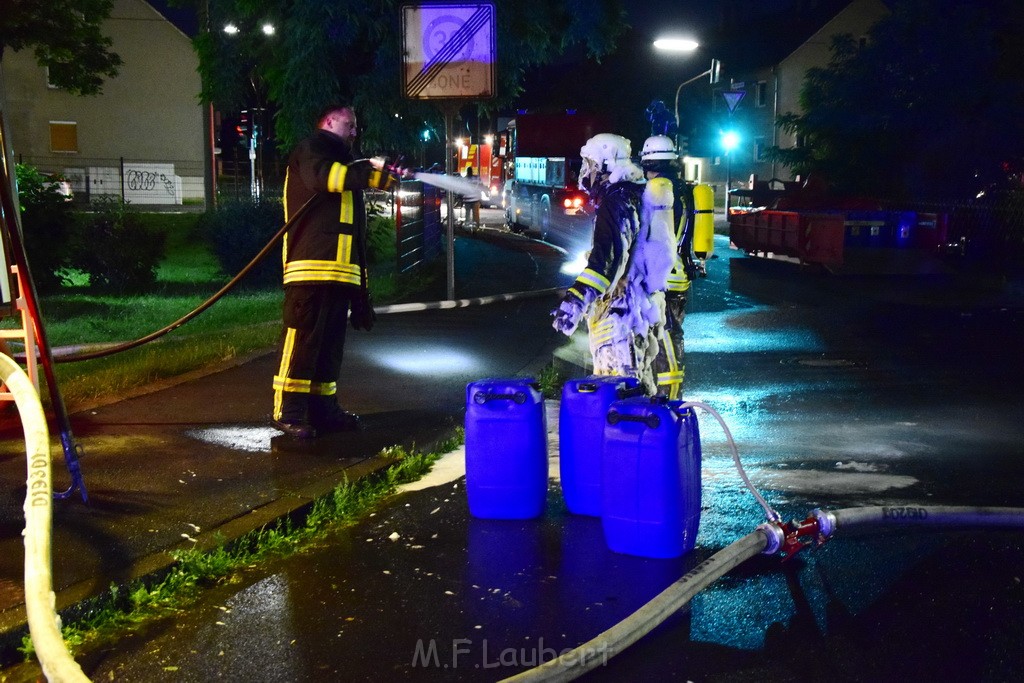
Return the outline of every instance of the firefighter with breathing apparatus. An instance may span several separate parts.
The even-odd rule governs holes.
[[[707,276],[705,262],[713,250],[713,192],[709,186],[686,182],[681,177],[681,163],[674,141],[666,135],[652,135],[644,142],[640,157],[642,167],[649,184],[659,179],[671,181],[672,187],[672,224],[675,228],[676,260],[668,279],[665,296],[667,339],[662,341],[663,351],[656,361],[659,389],[671,398],[680,398],[685,371],[683,362],[684,350],[684,316],[692,281],[697,277]]]

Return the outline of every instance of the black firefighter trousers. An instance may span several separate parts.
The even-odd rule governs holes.
[[[285,287],[283,314],[284,327],[280,345],[278,370],[273,380],[274,398],[273,419],[288,423],[302,423],[316,420],[337,410],[336,396],[338,379],[342,362],[348,314],[353,292],[347,287],[330,284],[318,285],[290,285]]]

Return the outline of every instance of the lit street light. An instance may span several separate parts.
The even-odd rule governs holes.
[[[248,148],[250,172],[250,192],[253,199],[259,199],[263,193],[263,139],[266,135],[265,127],[266,123],[264,119],[265,109],[263,91],[263,85],[254,65],[249,70],[249,79],[255,100],[255,105],[252,109],[252,120]],[[228,22],[223,27],[223,32],[237,41],[242,37],[242,29],[236,22]],[[259,26],[259,32],[266,38],[273,38],[277,30],[272,22],[264,21]]]
[[[652,43],[656,49],[673,52],[691,52],[695,50],[699,47],[697,41],[687,38],[666,37],[657,39]]]
[[[712,59],[710,68],[691,78],[679,84],[676,90],[674,102],[674,115],[676,126],[676,145],[679,150],[680,125],[679,108],[679,96],[683,87],[696,81],[708,75],[711,86],[719,83],[721,64],[718,59]],[[699,45],[694,39],[667,37],[657,39],[652,43],[656,49],[668,52],[682,52],[689,53],[698,49]]]

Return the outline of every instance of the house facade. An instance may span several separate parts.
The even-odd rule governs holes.
[[[731,188],[746,187],[753,175],[763,181],[774,179],[787,181],[795,179],[788,169],[767,159],[765,153],[769,147],[792,148],[802,143],[793,136],[779,129],[776,124],[780,116],[787,113],[801,113],[800,93],[808,68],[827,66],[831,58],[831,39],[835,35],[850,34],[856,39],[866,40],[869,28],[890,12],[883,0],[852,0],[793,49],[776,56],[769,49],[760,54],[755,49],[737,64],[723,66],[723,80],[712,95],[712,118],[716,123],[719,136],[731,130],[739,137],[736,147],[726,154],[720,144],[714,145],[714,155],[692,161],[703,182],[713,185],[720,201],[727,183]]]
[[[76,96],[48,84],[48,70],[38,65],[31,50],[6,51],[0,64],[0,94],[15,160],[68,178],[78,199],[112,194],[138,205],[202,204],[205,199],[206,155],[209,126],[198,98],[201,88],[197,59],[190,38],[143,0],[114,0],[112,12],[103,25],[103,33],[113,41],[111,49],[123,59],[118,76],[104,82],[100,96]]]

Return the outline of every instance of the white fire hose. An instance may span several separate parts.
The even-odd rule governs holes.
[[[19,412],[25,436],[27,463],[27,488],[24,506],[25,518],[24,541],[25,551],[24,590],[29,629],[34,648],[44,674],[49,682],[90,681],[67,650],[60,631],[59,618],[55,610],[56,599],[52,587],[51,544],[52,502],[53,498],[51,472],[49,435],[45,416],[39,396],[27,374],[8,356],[0,353],[0,379],[7,387],[13,397]]]

